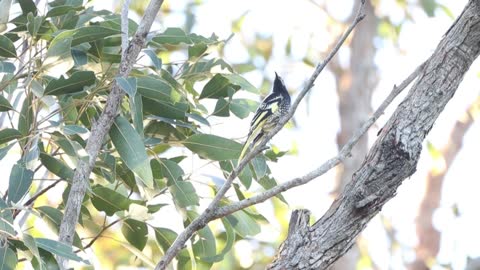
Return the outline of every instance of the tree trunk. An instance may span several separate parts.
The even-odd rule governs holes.
[[[269,269],[326,269],[352,246],[356,237],[365,227],[368,221],[376,215],[384,204],[395,195],[398,186],[415,172],[424,139],[447,103],[453,96],[464,76],[480,52],[480,0],[470,0],[462,13],[442,39],[412,88],[382,129],[378,138],[366,157],[361,167],[354,175],[341,194],[322,218],[313,225],[297,231],[301,233],[295,238],[296,232],[292,232],[280,249]]]

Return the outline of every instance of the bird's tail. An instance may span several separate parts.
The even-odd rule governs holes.
[[[239,164],[242,160],[246,153],[248,148],[249,148],[250,145],[254,136],[252,136],[250,135],[245,142],[242,149],[240,156],[239,156],[237,164]]]
[[[265,132],[261,131],[260,132],[256,134],[252,134],[248,136],[247,140],[244,145],[242,149],[242,151],[238,159],[237,165],[238,164],[242,161],[242,160],[250,146],[252,146],[254,149],[260,139],[263,137],[264,133]],[[253,140],[253,145],[252,143]]]

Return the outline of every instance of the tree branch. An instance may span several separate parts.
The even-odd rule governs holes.
[[[310,227],[301,244],[291,247],[284,244],[269,269],[326,269],[349,249],[357,236],[365,227],[369,220],[375,216],[386,202],[394,196],[399,185],[414,173],[421,153],[423,140],[448,102],[453,96],[465,74],[480,52],[480,0],[470,0],[462,13],[441,41],[427,63],[424,70],[407,95],[382,129],[379,136],[366,157],[360,169],[355,173],[345,189],[320,220]]]
[[[207,225],[209,221],[215,219],[215,212],[219,205],[220,201],[231,187],[233,181],[237,176],[250,161],[263,150],[263,148],[270,139],[281,130],[286,123],[292,118],[299,104],[306,94],[312,88],[317,77],[336,53],[349,35],[360,21],[364,18],[363,9],[365,1],[361,0],[361,3],[356,14],[355,19],[344,34],[339,40],[336,45],[323,62],[318,64],[303,90],[299,93],[288,114],[280,120],[277,126],[271,132],[267,133],[257,146],[245,156],[245,157],[232,172],[224,184],[220,189],[212,201],[203,213],[189,224],[177,237],[175,241],[165,253],[165,254],[155,268],[157,270],[161,270],[166,269],[167,266],[184,246],[186,242],[190,239],[195,232]]]
[[[85,149],[88,154],[89,158],[88,162],[81,159],[74,175],[63,218],[60,227],[59,240],[68,244],[72,243],[75,230],[81,206],[86,190],[89,185],[88,180],[96,159],[105,137],[118,113],[119,106],[124,95],[124,93],[116,83],[112,83],[112,88],[107,100],[104,110],[93,126]],[[129,44],[120,64],[119,71],[119,75],[123,77],[127,77],[131,70],[141,49],[143,48],[146,37],[164,0],[151,0],[148,6],[136,32]],[[68,262],[64,257],[58,257],[59,264],[65,269]]]
[[[365,122],[342,148],[337,156],[331,158],[317,168],[301,177],[295,178],[272,188],[262,193],[238,202],[217,209],[214,214],[215,218],[219,218],[264,201],[292,188],[303,185],[324,174],[350,156],[350,153],[353,148],[361,138],[384,112],[385,110],[400,93],[417,78],[424,68],[427,62],[424,62],[419,66],[398,86],[394,86],[391,92],[378,108],[370,119]]]

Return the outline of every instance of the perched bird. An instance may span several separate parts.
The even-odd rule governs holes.
[[[264,99],[257,109],[251,122],[249,132],[241,153],[238,159],[239,163],[241,161],[250,145],[255,146],[258,141],[268,132],[276,127],[281,117],[287,114],[289,110],[291,102],[290,96],[282,79],[275,72],[275,78],[272,92]]]

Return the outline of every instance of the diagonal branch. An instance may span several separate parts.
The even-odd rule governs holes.
[[[112,88],[107,100],[104,110],[93,126],[85,149],[89,157],[88,162],[81,160],[75,172],[60,228],[59,240],[70,245],[72,242],[82,203],[85,193],[89,185],[88,180],[105,137],[109,130],[118,112],[119,106],[124,95],[124,93],[116,83],[112,83]],[[119,76],[127,77],[133,66],[139,53],[144,46],[146,37],[164,0],[151,0],[140,23],[138,28],[123,56],[119,69]],[[68,262],[65,258],[59,256],[59,264],[65,269]]]
[[[370,119],[365,122],[342,148],[337,156],[331,158],[327,161],[317,168],[301,177],[296,178],[278,185],[262,193],[235,203],[217,209],[214,214],[215,218],[219,218],[264,201],[292,188],[303,185],[324,174],[337,165],[349,157],[352,149],[361,138],[384,112],[386,108],[390,105],[395,98],[399,94],[419,76],[423,70],[427,62],[424,62],[398,86],[394,86],[391,92],[378,108]]]
[[[286,242],[282,245],[274,262],[270,265],[269,269],[326,269],[352,246],[357,235],[365,228],[367,223],[377,214],[388,200],[394,197],[400,184],[414,173],[422,150],[423,142],[438,117],[455,93],[463,77],[480,53],[480,0],[470,0],[462,13],[442,39],[409,92],[382,129],[379,136],[367,155],[362,165],[353,176],[343,192],[330,208],[315,224],[308,228],[307,233],[294,245],[290,245]]]
[[[333,49],[322,63],[318,64],[303,90],[298,95],[296,99],[293,103],[289,112],[285,117],[281,119],[276,127],[271,132],[267,133],[257,146],[250,152],[244,158],[232,172],[224,184],[220,189],[212,201],[203,213],[194,220],[180,233],[175,241],[165,253],[165,254],[158,264],[156,265],[155,270],[161,270],[166,269],[167,266],[184,246],[187,241],[192,237],[194,233],[207,225],[209,221],[215,219],[215,212],[219,205],[220,201],[231,187],[233,181],[248,163],[257,155],[261,152],[268,141],[283,128],[283,127],[293,116],[298,106],[304,97],[313,86],[316,79],[328,63],[333,57],[356,26],[364,17],[363,8],[366,0],[360,0],[361,3],[356,14],[355,19],[346,31],[338,41]]]

